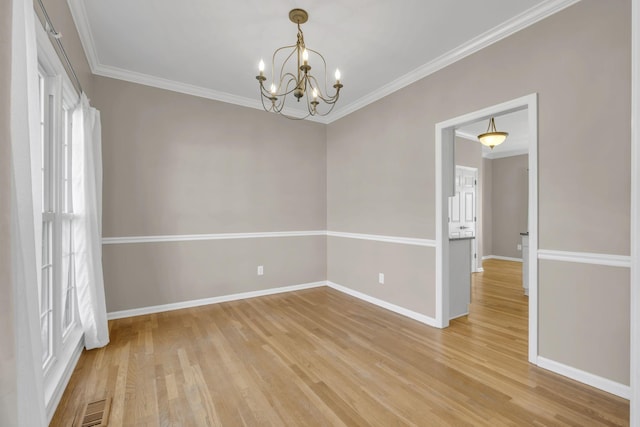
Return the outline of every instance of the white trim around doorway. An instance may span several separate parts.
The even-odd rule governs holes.
[[[529,202],[528,225],[530,249],[529,254],[529,345],[528,360],[534,364],[538,365],[538,259],[537,255],[538,243],[538,174],[537,149],[538,143],[537,124],[538,120],[537,94],[534,93],[441,122],[436,124],[435,146],[436,160],[435,170],[436,174],[436,325],[441,328],[447,327],[449,323],[448,256],[448,233],[446,208],[448,197],[452,191],[452,183],[451,171],[454,165],[453,144],[455,129],[479,120],[486,120],[495,115],[527,109],[530,126],[529,141]]]
[[[640,360],[640,214],[640,125],[640,0],[632,0],[632,55],[631,133],[631,225],[630,312],[630,427],[640,427],[640,367],[637,361]]]

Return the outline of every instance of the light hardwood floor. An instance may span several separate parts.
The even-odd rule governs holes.
[[[522,295],[519,263],[490,260],[484,262],[485,273],[474,275],[471,315],[453,321],[449,329],[437,330],[325,287],[240,301],[111,321],[111,343],[106,348],[84,352],[51,424],[55,426],[70,426],[82,403],[112,395],[113,399],[109,426],[329,426],[397,426],[404,425],[433,426],[568,425],[573,426],[628,425],[629,402],[528,364],[527,359],[527,298]]]

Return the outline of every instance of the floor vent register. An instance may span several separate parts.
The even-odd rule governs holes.
[[[104,398],[106,399],[99,400],[86,404],[77,415],[72,427],[107,427],[110,408],[111,406],[111,398]]]

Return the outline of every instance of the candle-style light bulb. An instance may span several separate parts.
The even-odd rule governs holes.
[[[265,65],[263,60],[260,60],[258,68],[259,68],[259,76],[262,77],[264,76],[264,73]]]
[[[313,97],[315,100],[318,96],[318,93],[317,89],[314,88],[312,92]]]
[[[270,91],[272,95],[275,95],[276,91],[276,87],[274,83],[272,83],[270,87]]]
[[[304,65],[308,65],[308,61],[309,57],[308,51],[305,49],[304,48],[302,55],[303,63]]]
[[[336,69],[335,75],[336,83],[340,83],[341,74],[340,73],[339,69]]]

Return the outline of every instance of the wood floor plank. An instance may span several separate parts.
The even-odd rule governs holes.
[[[528,301],[521,288],[521,263],[487,259],[484,272],[473,276],[470,315],[452,321],[446,330],[432,328],[326,287],[111,321],[111,343],[106,348],[84,352],[62,398],[51,426],[68,426],[83,403],[110,395],[113,399],[110,425],[117,426],[441,426],[628,426],[629,402],[527,363],[528,335]]]

